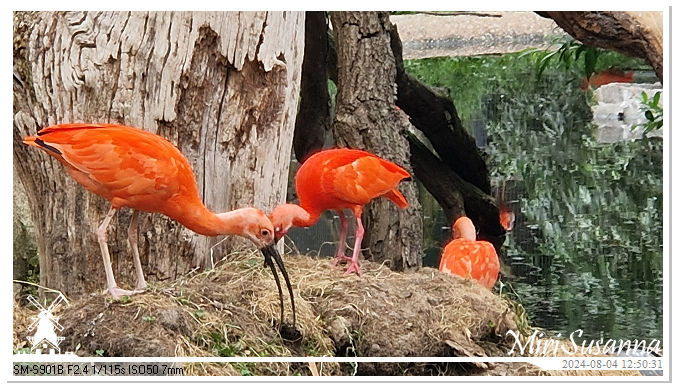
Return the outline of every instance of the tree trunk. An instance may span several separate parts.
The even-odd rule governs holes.
[[[99,246],[93,233],[109,208],[109,203],[79,186],[52,156],[21,144],[22,138],[48,125],[67,122],[111,122],[135,126],[162,135],[178,147],[191,162],[204,203],[214,211],[224,211],[244,206],[257,206],[267,211],[284,200],[301,70],[304,14],[300,12],[193,13],[189,12],[15,12],[14,17],[14,163],[27,194],[37,232],[41,284],[72,296],[102,289],[105,283]],[[162,215],[141,214],[139,230],[139,246],[143,268],[150,280],[172,279],[197,267],[206,268],[210,263],[210,247],[221,239],[200,236]],[[120,285],[133,285],[134,278],[126,232],[132,211],[122,209],[110,224],[108,238],[115,275]],[[214,258],[219,260],[232,245],[245,243],[235,237],[233,241],[214,250]]]
[[[432,89],[407,73],[403,65],[401,41],[395,25],[390,30],[392,52],[396,63],[397,104],[409,117],[411,122],[425,136],[436,152],[436,154],[421,143],[415,148],[409,135],[411,155],[410,160],[416,176],[442,207],[451,224],[460,216],[466,215],[470,217],[479,230],[479,237],[492,242],[499,249],[504,241],[506,233],[499,222],[499,211],[494,200],[490,196],[490,184],[487,167],[474,140],[462,125],[452,100],[445,96],[438,94]],[[334,38],[330,34],[328,44],[327,67],[329,78],[337,83],[337,57],[335,49]]]
[[[336,112],[333,130],[338,145],[367,150],[398,164],[411,172],[409,147],[404,134],[409,123],[407,117],[395,107],[396,83],[396,67],[390,44],[389,32],[392,27],[386,12],[333,12],[331,18],[337,44],[338,88]],[[377,199],[364,209],[365,234],[363,247],[369,250],[368,256],[376,260],[390,260],[393,269],[405,269],[422,266],[422,221],[420,217],[420,206],[417,196],[417,188],[414,182],[404,182],[399,186],[410,206],[402,211],[386,199]]]
[[[564,12],[560,11],[536,12],[541,16],[551,18],[572,37],[590,46],[614,50],[631,57],[644,58],[653,68],[662,84],[663,78],[663,23],[662,12],[601,12],[579,11]]]
[[[299,108],[296,119],[293,145],[297,161],[303,163],[307,157],[323,148],[326,135],[331,127],[330,98],[328,88],[328,73],[326,63],[328,52],[327,18],[325,11],[308,11],[305,18],[305,35],[304,58],[302,67],[301,94]]]

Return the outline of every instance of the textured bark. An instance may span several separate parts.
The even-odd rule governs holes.
[[[435,92],[430,88],[405,72],[402,56],[402,49],[401,40],[395,27],[391,32],[391,46],[396,59],[397,71],[398,94],[397,103],[410,117],[413,125],[425,134],[442,161],[462,178],[488,194],[490,193],[490,184],[487,166],[480,154],[474,139],[464,128],[458,115],[452,100]]]
[[[304,58],[302,67],[301,94],[299,109],[296,119],[293,146],[297,160],[301,163],[310,155],[322,149],[325,140],[326,134],[331,128],[330,99],[327,82],[328,74],[326,63],[328,52],[327,20],[325,11],[314,11],[306,12],[305,23],[305,35]]]
[[[492,242],[498,247],[504,240],[504,231],[499,223],[499,216],[497,207],[493,201],[489,202],[490,184],[487,167],[474,140],[463,127],[451,99],[438,94],[430,88],[405,72],[402,56],[402,45],[395,25],[390,30],[391,46],[397,69],[397,104],[409,116],[410,120],[425,136],[433,146],[440,158],[424,146],[411,154],[411,161],[416,176],[439,203],[452,224],[457,217],[466,214],[472,219],[483,237]],[[331,35],[329,44],[330,50],[328,57],[328,72],[330,79],[337,82],[336,72],[337,64],[334,40]],[[440,172],[449,172],[458,178],[453,185],[447,175]],[[440,178],[443,182],[438,182],[434,177]],[[467,208],[467,212],[460,212]]]
[[[166,137],[180,149],[192,164],[204,202],[213,211],[224,211],[243,206],[255,206],[267,210],[284,199],[301,68],[304,14],[299,12],[194,13],[186,12],[16,12],[14,18],[14,165],[26,190],[36,228],[40,260],[41,284],[74,295],[97,290],[105,285],[100,252],[94,233],[109,206],[107,201],[86,191],[71,178],[57,161],[43,152],[21,144],[21,139],[48,125],[67,122],[113,122],[139,127]],[[220,239],[200,236],[162,215],[141,214],[139,232],[139,246],[143,267],[150,280],[172,279],[194,268],[210,266],[210,247]],[[131,285],[134,279],[126,233],[131,211],[122,209],[113,220],[108,233],[114,272],[120,285]],[[214,256],[218,260],[232,245],[245,243],[239,237],[215,249]]]
[[[574,38],[590,46],[614,50],[626,55],[645,59],[652,65],[661,83],[663,79],[663,25],[662,12],[601,12],[579,11],[564,12],[560,11],[536,12],[542,16],[553,19],[556,23]]]
[[[412,172],[408,144],[404,134],[409,124],[405,115],[394,107],[396,67],[389,43],[389,31],[392,27],[386,12],[333,12],[331,17],[337,45],[338,71],[338,88],[336,112],[333,130],[338,145],[367,150],[396,163]],[[422,256],[422,223],[416,185],[412,182],[403,182],[399,187],[409,203],[409,207],[402,211],[386,199],[377,199],[365,208],[364,219],[366,232],[362,246],[370,251],[366,256],[378,261],[390,260],[392,269],[407,269],[421,266]]]

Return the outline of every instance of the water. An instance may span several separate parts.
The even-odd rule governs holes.
[[[504,191],[504,198],[516,214],[515,228],[509,234],[500,254],[502,263],[502,291],[524,305],[532,325],[567,336],[578,329],[583,330],[583,339],[662,339],[662,153],[663,143],[661,138],[629,140],[605,144],[596,140],[598,128],[592,122],[593,94],[578,88],[582,77],[575,69],[549,65],[540,79],[535,76],[529,59],[510,55],[502,57],[442,58],[410,62],[410,69],[421,79],[436,86],[449,88],[466,127],[489,156],[487,160],[495,191]],[[438,250],[449,238],[449,228],[436,234],[439,244],[426,248],[425,265],[435,266]],[[424,216],[441,225],[440,214]]]

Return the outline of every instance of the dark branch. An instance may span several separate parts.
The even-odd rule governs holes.
[[[293,142],[293,146],[296,158],[301,163],[310,155],[322,149],[326,134],[331,125],[330,108],[330,99],[327,86],[328,74],[326,60],[329,52],[326,17],[325,12],[306,12],[305,27],[305,50],[302,68],[301,89],[301,97],[298,114],[296,118]]]

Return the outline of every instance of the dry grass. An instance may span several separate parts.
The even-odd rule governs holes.
[[[273,278],[258,252],[245,251],[229,255],[212,271],[190,274],[176,281],[151,283],[148,292],[115,302],[100,294],[85,297],[74,302],[61,313],[59,322],[64,325],[62,350],[77,350],[78,355],[131,356],[382,356],[506,356],[512,342],[504,336],[509,329],[517,330],[516,306],[472,281],[426,269],[407,273],[393,272],[383,265],[362,260],[363,277],[345,276],[325,260],[287,254],[285,260],[295,294],[298,338],[287,340],[278,332],[279,305],[278,294]],[[543,372],[531,365],[515,363],[489,364],[400,364],[388,363],[370,364],[324,363],[315,366],[321,375],[374,374],[450,375],[455,374],[515,375],[561,374],[561,372]],[[201,363],[183,364],[185,375],[314,375],[313,367],[305,363],[248,363]],[[27,327],[33,314],[15,304],[15,348],[26,335],[16,330]],[[285,292],[285,322],[292,322],[290,303]],[[521,314],[517,321],[524,326]]]

